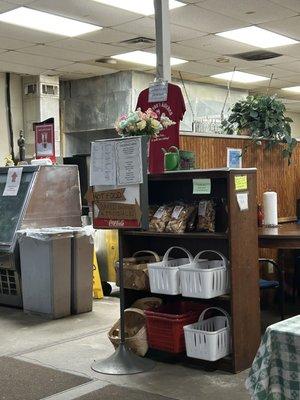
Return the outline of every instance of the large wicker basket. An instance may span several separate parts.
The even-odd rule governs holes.
[[[138,290],[150,291],[148,269],[148,263],[159,262],[160,258],[157,253],[147,250],[142,250],[134,253],[132,257],[124,258],[123,261],[124,288]],[[115,265],[116,275],[116,285],[119,286],[119,265],[118,261]]]
[[[147,334],[146,329],[146,323],[145,316],[143,311],[137,308],[129,308],[125,310],[125,326],[126,346],[139,356],[145,356],[148,350]],[[120,320],[113,325],[108,334],[109,339],[116,349],[120,343]]]

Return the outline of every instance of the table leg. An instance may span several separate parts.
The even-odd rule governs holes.
[[[279,268],[279,272],[280,276],[279,277],[280,287],[280,291],[279,296],[280,296],[279,300],[280,306],[280,310],[281,320],[284,320],[285,308],[285,278],[284,259],[284,252],[279,250],[278,259]]]

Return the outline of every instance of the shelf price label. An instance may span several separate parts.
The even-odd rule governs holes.
[[[211,194],[211,179],[193,179],[193,194]]]

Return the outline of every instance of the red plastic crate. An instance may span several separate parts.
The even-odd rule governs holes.
[[[181,353],[185,351],[185,344],[183,326],[195,323],[198,319],[201,312],[208,307],[204,304],[187,301],[171,303],[159,307],[158,309],[145,311],[148,343],[150,348],[164,351],[172,353]]]

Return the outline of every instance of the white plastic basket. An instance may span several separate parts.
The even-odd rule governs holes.
[[[198,322],[190,325],[184,326],[184,332],[187,356],[190,357],[210,361],[215,361],[228,355],[230,352],[231,345],[230,320],[229,314],[223,309],[216,307],[212,307],[203,311],[199,318]],[[207,311],[212,309],[220,311],[223,315],[209,318],[204,321],[204,317]]]
[[[213,298],[228,293],[230,289],[229,268],[227,259],[219,252],[211,250],[205,250],[198,253],[191,264],[184,268],[180,269],[180,274],[181,292],[183,296],[188,297],[208,299]],[[199,257],[205,253],[213,253],[222,259],[219,260],[204,260]]]
[[[163,258],[162,262],[149,263],[148,267],[150,286],[151,292],[154,293],[177,295],[181,293],[180,287],[179,272],[179,267],[182,266],[189,265],[193,260],[191,253],[187,250],[181,247],[174,246],[168,249]],[[170,252],[175,249],[179,249],[183,251],[189,258],[169,259]]]

